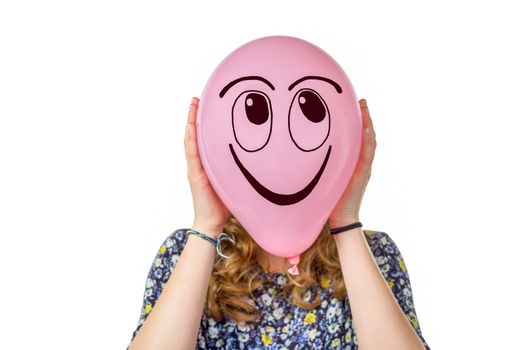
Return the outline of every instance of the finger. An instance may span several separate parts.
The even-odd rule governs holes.
[[[361,100],[361,101],[363,121],[364,135],[367,142],[371,142],[375,147],[376,139],[376,135],[370,115],[366,100]]]
[[[363,149],[362,156],[364,163],[366,167],[370,167],[372,162],[374,158],[376,145],[375,134],[370,116],[369,111],[366,100],[363,99],[358,102],[360,102],[361,112],[363,120],[363,136],[362,145]]]
[[[376,143],[374,135],[368,134],[368,136],[364,137],[363,140],[363,144],[364,148],[363,157],[364,158],[366,163],[372,163],[373,160],[375,155]]]
[[[375,131],[373,125],[370,115],[369,110],[366,99],[361,99],[359,102],[360,105],[364,131],[368,134],[375,135]],[[368,133],[367,131],[368,128]]]
[[[188,115],[188,119],[187,122],[191,124],[196,122],[196,112],[194,113],[192,113],[192,106],[194,106],[198,108],[200,100],[196,97],[192,97],[192,98]]]
[[[198,99],[192,102],[188,114],[188,121],[186,131],[185,144],[186,156],[188,168],[188,172],[192,174],[198,174],[203,170],[199,155],[198,148],[196,133],[196,125],[195,123],[198,105]]]
[[[196,112],[195,114],[192,108],[196,105],[196,98],[192,97],[189,107],[188,113],[187,116],[187,123],[185,131],[184,144],[185,149],[187,149],[188,136],[188,132],[191,125],[195,122],[196,118]]]
[[[184,145],[186,152],[188,148],[187,146],[188,144],[188,138],[189,132],[191,125],[195,123],[196,117],[196,110],[195,112],[194,108],[196,105],[195,97],[192,97],[191,104],[190,102],[187,118],[187,123],[185,131]]]

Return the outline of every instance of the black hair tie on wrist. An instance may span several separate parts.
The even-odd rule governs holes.
[[[362,223],[358,221],[354,223],[340,227],[331,229],[330,232],[333,236],[334,235],[341,232],[353,229],[353,228],[362,227],[363,227]]]

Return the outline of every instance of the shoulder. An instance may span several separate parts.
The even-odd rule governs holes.
[[[170,233],[167,237],[164,238],[162,243],[156,252],[148,273],[146,280],[140,317],[136,328],[132,335],[130,345],[159,298],[183,250],[187,240],[187,234],[188,228],[179,228]],[[202,335],[199,334],[199,342],[202,343]]]
[[[391,254],[389,255],[401,254],[395,242],[386,232],[374,230],[364,230],[366,240],[371,249],[374,254]]]
[[[386,232],[374,230],[364,230],[366,239],[378,265],[384,274],[399,273],[406,273],[406,267],[401,253],[396,243]]]
[[[160,256],[164,256],[176,254],[180,254],[186,243],[188,235],[189,228],[178,228],[171,233],[166,237],[161,245],[158,250],[157,255]]]
[[[142,316],[145,318],[159,297],[165,284],[166,284],[175,266],[178,261],[186,240],[187,235],[186,231],[189,229],[177,229],[166,237],[158,249],[151,264],[146,281],[144,297],[144,302]]]
[[[422,336],[414,305],[411,283],[405,262],[401,253],[393,239],[386,233],[381,231],[365,230],[365,236],[377,263],[385,279],[403,311],[407,316],[416,331],[421,338],[425,345],[426,349],[430,349]]]
[[[175,230],[166,237],[158,249],[152,262],[149,274],[149,279],[165,282],[168,278],[179,258],[183,250],[187,240],[187,231],[190,229],[184,228],[180,228]]]

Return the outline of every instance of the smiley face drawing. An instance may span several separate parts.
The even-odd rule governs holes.
[[[296,147],[304,152],[311,152],[321,147],[328,137],[330,130],[330,117],[328,108],[319,93],[312,89],[305,89],[298,90],[292,100],[288,114],[292,116],[292,108],[295,102],[300,110],[296,112],[301,114],[312,123],[319,124],[325,122],[319,128],[326,128],[325,137],[319,145],[310,149],[306,149],[296,142],[293,135],[290,120],[288,125],[290,136]],[[236,137],[237,142],[241,148],[247,152],[256,152],[265,146],[271,136],[272,119],[272,111],[270,98],[263,91],[249,90],[242,93],[236,98],[232,111],[232,122],[236,117],[235,113],[241,113],[241,118],[246,118],[253,124],[260,125],[269,122],[269,129],[268,138],[264,145],[255,150],[249,150],[243,147]],[[321,166],[309,183],[299,191],[289,194],[277,193],[267,188],[257,180],[243,164],[235,152],[234,148],[230,142],[229,148],[234,159],[241,172],[256,191],[267,200],[278,205],[291,205],[303,200],[311,192],[318,182],[326,167],[331,151],[331,145],[327,150]],[[247,76],[236,79],[225,86],[218,95],[222,98],[230,88],[241,81],[250,80],[259,80],[268,85],[270,89],[275,90],[272,84],[265,77],[255,76]],[[318,79],[332,84],[338,93],[342,92],[341,86],[329,78],[317,76],[305,76],[295,81],[288,88],[289,92],[302,81],[310,79]],[[234,108],[237,102],[242,104],[240,112]],[[235,134],[235,123],[232,124]]]
[[[215,191],[227,207],[260,246],[272,254],[284,257],[296,256],[313,244],[350,179],[358,160],[361,141],[361,118],[358,102],[351,82],[336,61],[320,48],[302,39],[286,36],[268,36],[250,41],[229,54],[213,72],[203,91],[197,117],[197,140],[202,164]]]

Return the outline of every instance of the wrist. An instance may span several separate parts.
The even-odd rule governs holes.
[[[217,239],[218,235],[222,232],[223,227],[217,226],[218,225],[213,225],[201,223],[194,223],[191,228],[191,229],[201,233],[205,234],[214,239]]]
[[[364,236],[365,234],[362,228],[363,227],[358,227],[345,231],[341,232],[337,234],[332,235],[337,247],[339,248],[341,244],[349,242],[354,242],[350,244],[355,244],[355,242],[358,242],[365,240]]]
[[[347,225],[360,221],[359,216],[349,216],[344,218],[338,219],[333,219],[335,220],[330,219],[330,229],[337,228]]]

